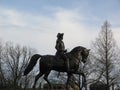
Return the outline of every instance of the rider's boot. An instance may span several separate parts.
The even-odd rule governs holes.
[[[74,69],[70,69],[70,65],[69,58],[66,59],[66,64],[67,72],[75,72]]]

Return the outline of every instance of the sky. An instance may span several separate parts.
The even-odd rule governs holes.
[[[83,46],[87,48],[90,48],[91,42],[95,40],[95,39],[98,35],[101,29],[101,27],[106,20],[111,24],[111,27],[113,34],[118,46],[120,46],[120,39],[119,41],[120,35],[120,0],[0,0],[0,38],[4,41],[10,41],[16,44],[24,45],[30,47],[34,48],[41,54],[55,54],[56,50],[55,51],[55,46],[57,37],[57,33],[64,33],[64,38],[63,40],[65,44],[66,49],[69,51],[73,48],[77,46]]]

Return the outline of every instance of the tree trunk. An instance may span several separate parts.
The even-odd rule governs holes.
[[[114,90],[114,84],[112,82],[112,90]]]

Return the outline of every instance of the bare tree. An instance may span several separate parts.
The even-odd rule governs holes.
[[[22,86],[22,80],[21,80],[23,72],[28,63],[28,62],[30,58],[32,54],[33,55],[34,52],[35,54],[35,49],[24,47],[26,46],[21,47],[20,45],[13,45],[13,43],[9,42],[7,42],[4,48],[4,56],[3,58],[5,63],[4,68],[5,73],[6,71],[6,75],[7,79],[11,82],[11,84],[14,88],[14,89],[19,86]],[[28,78],[27,76],[26,79]]]
[[[4,86],[5,82],[4,72],[2,66],[3,68],[3,62],[2,58],[3,54],[3,42],[4,41],[0,40],[0,87],[1,85],[0,89],[1,88]]]
[[[97,37],[94,43],[93,41],[92,48],[93,53],[93,57],[94,61],[93,59],[95,70],[96,68],[94,75],[98,76],[98,79],[105,83],[107,87],[107,89],[105,90],[110,90],[110,87],[114,82],[118,75],[118,74],[114,72],[114,68],[115,68],[114,66],[118,56],[116,52],[117,52],[117,46],[113,37],[113,35],[112,31],[110,27],[110,25],[106,20],[104,24],[102,27],[102,29],[100,33],[99,34],[98,39]]]

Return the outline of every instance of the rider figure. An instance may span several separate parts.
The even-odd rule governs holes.
[[[69,60],[66,55],[65,52],[66,54],[67,50],[65,50],[65,46],[63,40],[62,42],[64,33],[59,33],[57,34],[56,47],[55,45],[56,51],[57,49],[56,56],[58,56],[60,58],[64,59],[66,67],[67,67],[67,71],[69,71]]]

